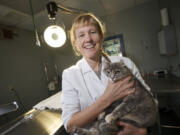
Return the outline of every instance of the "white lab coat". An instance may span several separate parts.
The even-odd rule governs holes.
[[[78,61],[76,65],[72,66],[67,69],[64,70],[62,77],[62,95],[61,99],[62,107],[62,116],[63,124],[67,130],[67,125],[68,121],[74,113],[78,112],[86,108],[95,102],[97,98],[99,98],[103,93],[106,88],[108,83],[108,79],[106,75],[103,72],[104,64],[106,60],[103,56],[102,58],[101,79],[98,78],[98,77],[92,69],[84,58]],[[146,85],[139,72],[136,66],[135,65],[129,58],[116,56],[111,56],[113,57],[109,57],[112,63],[113,62],[119,62],[121,58],[127,66],[131,71],[141,82],[149,91],[151,89]]]

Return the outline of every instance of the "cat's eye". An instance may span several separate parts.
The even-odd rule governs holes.
[[[109,74],[110,72],[108,69],[107,73]]]

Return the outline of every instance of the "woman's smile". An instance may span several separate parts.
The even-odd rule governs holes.
[[[94,44],[90,44],[83,47],[86,49],[89,49],[94,48],[95,45]]]

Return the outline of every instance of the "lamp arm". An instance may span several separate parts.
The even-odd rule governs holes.
[[[78,14],[84,12],[88,12],[88,11],[76,9],[71,7],[65,7],[59,4],[56,6],[63,11],[69,14]]]
[[[71,7],[66,7],[56,3],[57,2],[52,2],[52,1],[48,3],[47,2],[46,8],[47,6],[48,15],[50,19],[55,19],[56,14],[59,8],[62,12],[64,12],[68,14],[78,14],[83,12],[87,12],[88,11],[73,8]]]

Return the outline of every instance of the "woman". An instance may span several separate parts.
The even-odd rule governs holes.
[[[129,58],[121,57],[117,56],[109,57],[104,54],[102,50],[102,46],[104,35],[104,31],[103,27],[101,23],[93,14],[89,13],[84,13],[75,18],[75,19],[70,32],[71,37],[71,41],[73,48],[78,55],[82,55],[83,58],[77,62],[77,64],[65,70],[64,70],[62,78],[62,108],[63,112],[62,113],[63,123],[67,131],[71,132],[73,126],[84,127],[96,119],[101,112],[115,101],[124,97],[134,92],[133,83],[128,83],[131,78],[130,76],[121,81],[114,83],[110,82],[103,72],[104,62],[109,60],[113,62],[119,61],[121,58],[125,63],[140,80],[145,84],[136,67]],[[117,135],[146,135],[147,133],[146,129],[142,128],[138,128],[132,125],[122,122],[118,122],[119,126],[123,126],[125,128]],[[127,90],[133,88],[131,92]]]

